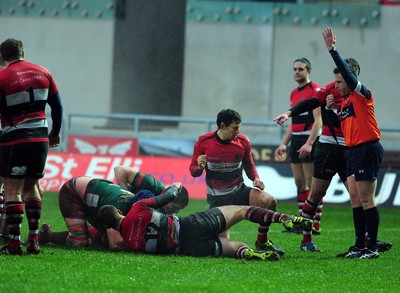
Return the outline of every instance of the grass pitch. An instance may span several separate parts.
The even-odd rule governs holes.
[[[400,292],[399,267],[400,227],[400,210],[396,208],[380,208],[381,223],[378,239],[393,242],[393,247],[389,252],[381,253],[379,259],[362,260],[354,259],[336,259],[336,254],[343,252],[354,242],[351,207],[347,206],[334,206],[326,204],[323,211],[321,235],[314,237],[315,242],[324,251],[320,253],[307,253],[299,250],[301,235],[282,232],[282,225],[272,224],[270,231],[270,238],[277,245],[285,249],[286,255],[278,262],[241,261],[237,259],[223,258],[202,258],[167,256],[140,255],[123,252],[116,253],[102,250],[88,249],[75,250],[53,245],[42,246],[40,255],[8,256],[0,256],[1,277],[0,282],[0,292],[184,292],[345,292]],[[65,231],[65,225],[58,208],[58,198],[56,193],[46,193],[44,197],[41,223],[51,223],[54,231]],[[244,221],[235,226],[231,231],[231,238],[243,241],[253,246],[258,228],[256,224]],[[179,215],[185,215],[208,208],[207,203],[202,200],[191,200],[189,206]],[[278,208],[280,212],[297,214],[296,204],[290,203],[279,203]],[[24,219],[22,234],[25,238],[27,234],[26,219]]]

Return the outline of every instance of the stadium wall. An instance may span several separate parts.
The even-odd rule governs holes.
[[[278,24],[218,23],[210,24],[187,21],[185,32],[185,56],[183,84],[182,116],[213,117],[221,108],[232,107],[242,112],[245,119],[271,119],[288,107],[288,95],[295,85],[292,79],[292,62],[296,57],[307,56],[313,64],[312,80],[321,84],[331,81],[333,64],[324,47],[321,35],[322,27],[316,26]],[[1,38],[14,37],[24,40],[27,59],[45,66],[53,73],[59,85],[66,112],[80,111],[84,112],[107,113],[111,112],[113,103],[112,82],[113,70],[121,70],[113,67],[114,23],[112,18],[97,19],[93,18],[38,17],[11,15],[4,9],[0,16]],[[335,27],[338,34],[338,47],[345,57],[350,56],[357,58],[361,64],[361,80],[372,89],[377,100],[376,109],[378,120],[381,125],[397,126],[399,121],[396,104],[398,98],[395,92],[395,86],[400,79],[400,43],[400,6],[381,6],[380,26],[371,28],[367,26],[356,28]]]

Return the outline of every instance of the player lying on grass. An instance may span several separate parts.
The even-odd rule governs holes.
[[[133,203],[142,198],[154,197],[153,193],[147,190],[139,191],[136,195],[111,182],[106,180],[93,178],[85,176],[80,176],[67,181],[61,188],[59,194],[59,205],[61,213],[64,218],[68,231],[62,232],[52,232],[49,224],[44,224],[39,235],[39,240],[41,244],[52,242],[52,243],[71,246],[76,248],[88,246],[94,240],[107,244],[111,249],[116,250],[123,249],[123,245],[122,238],[114,233],[111,238],[107,237],[107,233],[101,220],[97,217],[99,209],[104,205],[112,205],[119,209],[123,214],[127,214]],[[188,194],[186,188],[181,188],[178,196],[167,205],[164,206],[159,210],[164,213],[171,214],[176,213],[188,205]],[[146,186],[147,179],[140,182]],[[88,228],[88,221],[93,226]]]
[[[219,235],[244,219],[262,225],[269,225],[273,223],[282,223],[286,227],[290,228],[294,225],[298,225],[302,228],[311,226],[313,221],[305,218],[293,216],[254,206],[238,206],[234,205],[217,207],[183,217],[178,217],[174,215],[166,215],[156,210],[161,208],[177,198],[181,188],[180,183],[170,187],[166,192],[159,196],[143,199],[135,203],[126,216],[122,215],[115,206],[103,206],[99,211],[99,217],[107,228],[112,228],[122,236],[126,250],[139,253],[162,254],[173,254],[204,257],[209,256],[215,256],[236,257],[242,259],[250,259],[274,261],[279,260],[280,256],[276,251],[254,251],[247,244]]]

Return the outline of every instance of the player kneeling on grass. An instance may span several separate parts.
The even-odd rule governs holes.
[[[290,228],[294,225],[298,225],[303,228],[312,226],[312,220],[280,213],[254,206],[223,206],[196,213],[183,217],[178,217],[174,215],[165,215],[157,210],[172,201],[178,196],[181,187],[178,183],[159,196],[140,200],[134,204],[126,216],[119,213],[115,206],[103,206],[99,211],[99,217],[107,228],[112,228],[120,232],[125,244],[125,249],[132,252],[156,254],[174,254],[192,256],[236,257],[242,259],[250,259],[274,261],[279,260],[280,256],[276,251],[256,251],[252,249],[245,243],[220,236],[225,231],[242,220],[247,220],[264,226],[273,223],[280,223]]]
[[[94,242],[107,245],[113,250],[120,250],[124,248],[122,238],[113,230],[105,231],[104,224],[97,216],[100,208],[104,205],[113,205],[124,214],[127,214],[134,203],[140,199],[155,196],[150,190],[142,190],[134,194],[111,182],[106,180],[93,178],[85,176],[80,176],[67,181],[61,188],[59,194],[59,202],[61,214],[64,218],[68,231],[60,232],[52,232],[50,224],[44,224],[39,234],[39,243],[44,244],[51,242],[55,244],[71,246],[76,248],[85,247]],[[188,194],[186,189],[179,184],[180,191],[178,196],[167,205],[163,206],[161,212],[168,214],[176,213],[188,205]],[[87,226],[89,222],[92,226]]]

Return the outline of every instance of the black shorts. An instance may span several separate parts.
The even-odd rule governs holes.
[[[182,255],[203,257],[208,256],[215,256],[213,257],[221,256],[222,252],[222,245],[218,235],[226,229],[226,222],[223,214],[218,208],[215,208],[200,212],[184,217],[180,217],[181,224],[179,236],[179,245],[178,254]]]
[[[289,146],[288,152],[289,160],[291,164],[307,163],[311,163],[314,161],[315,147],[315,141],[314,143],[310,155],[305,157],[299,158],[299,155],[298,150],[306,143],[309,136],[305,135],[292,135],[291,142]]]
[[[316,148],[314,162],[314,166],[313,177],[319,179],[331,181],[334,175],[337,173],[342,181],[342,182],[346,182],[347,178],[346,173],[346,153],[347,147],[335,144],[328,143],[324,143],[316,142]]]
[[[244,184],[242,184],[242,185],[236,192],[224,195],[213,196],[213,195],[208,194],[207,197],[207,201],[210,205],[209,209],[210,208],[212,208],[220,206],[231,205],[249,205],[249,201],[250,193],[253,188],[249,187]]]
[[[347,176],[354,175],[356,181],[366,181],[373,180],[377,179],[379,170],[383,159],[384,151],[382,146],[379,141],[370,142],[364,143],[348,149],[346,169]]]
[[[43,177],[48,151],[48,142],[31,142],[27,143],[24,143],[0,147],[0,177],[20,179],[29,177],[30,178],[38,179]]]

